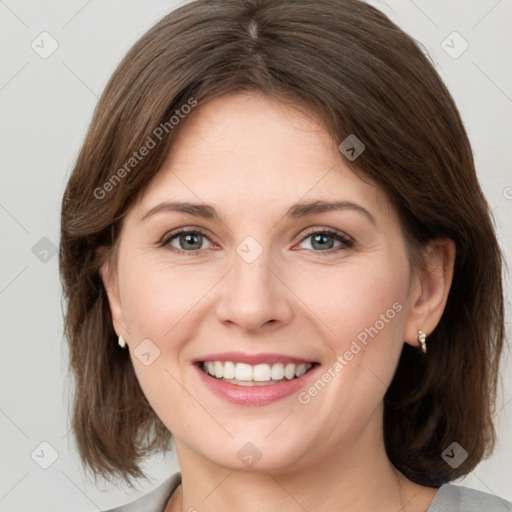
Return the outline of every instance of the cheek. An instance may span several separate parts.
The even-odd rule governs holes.
[[[201,410],[190,394],[184,392],[181,384],[186,380],[186,367],[183,363],[184,354],[183,349],[194,335],[194,330],[197,324],[198,302],[205,293],[211,287],[205,278],[184,269],[172,269],[143,262],[141,257],[140,263],[124,267],[123,308],[127,328],[133,340],[130,350],[133,367],[143,392],[156,413],[171,432],[182,432],[187,417],[196,415],[201,418]],[[147,344],[144,351],[150,353],[148,365],[140,356],[145,342]]]
[[[328,360],[325,370],[319,378],[328,382],[325,392],[317,392],[324,387],[313,385],[300,396],[301,403],[311,403],[315,415],[321,419],[324,410],[339,411],[347,420],[347,431],[357,432],[360,428],[376,410],[393,378],[403,345],[403,333],[405,324],[408,283],[407,265],[395,267],[392,259],[387,266],[385,260],[381,260],[379,265],[364,264],[338,269],[325,279],[321,293],[309,293],[310,300],[306,303],[322,321],[315,324],[322,326],[324,346]],[[331,414],[323,420],[334,429],[339,428],[335,414]]]
[[[192,271],[192,267],[179,268],[148,262],[141,257],[138,261],[133,260],[134,264],[126,265],[120,275],[122,283],[123,310],[127,329],[132,337],[132,344],[130,350],[133,366],[142,390],[155,411],[170,430],[179,432],[183,427],[183,420],[177,421],[177,418],[184,418],[187,414],[200,416],[204,413],[189,393],[184,393],[181,383],[187,383],[188,359],[191,355],[188,346],[195,337],[201,325],[204,314],[204,300],[219,278],[212,270],[202,272]],[[145,352],[150,353],[148,366],[140,355]]]
[[[352,366],[370,365],[376,368],[382,368],[386,375],[392,372],[402,346],[408,283],[407,262],[396,258],[387,260],[381,259],[376,265],[363,262],[331,271],[328,277],[316,281],[317,294],[309,291],[307,304],[316,316],[321,319],[325,334],[325,339],[329,341],[329,348],[333,359],[343,354]],[[302,290],[303,295],[312,283],[310,279],[305,281],[307,285]]]
[[[165,338],[166,348],[175,339],[171,333],[180,327],[183,322],[189,322],[199,301],[208,289],[207,280],[194,272],[184,269],[155,268],[141,262],[141,264],[126,269],[124,273],[123,290],[123,310],[128,331],[138,338],[150,338],[160,345]]]

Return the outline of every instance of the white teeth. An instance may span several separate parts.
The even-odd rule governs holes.
[[[218,379],[235,380],[248,385],[253,382],[263,382],[280,381],[284,379],[290,380],[294,378],[298,378],[305,374],[313,365],[312,363],[302,364],[287,363],[259,364],[254,366],[244,363],[236,363],[229,361],[209,361],[204,363],[202,367],[205,372]]]
[[[284,369],[284,365],[281,363],[277,363],[272,365],[271,374],[271,378],[274,380],[281,380],[284,378],[285,374]]]
[[[285,377],[290,380],[294,378],[296,365],[292,363],[287,363],[284,369]]]
[[[252,380],[260,382],[271,381],[271,367],[267,364],[260,364],[253,367],[252,372]]]
[[[234,379],[235,377],[235,364],[229,361],[224,363],[223,376],[224,378],[229,379]]]
[[[214,364],[214,373],[217,378],[222,378],[223,376],[223,364],[219,361],[215,361]]]
[[[252,375],[253,371],[251,365],[246,364],[242,363],[237,363],[235,369],[235,379],[241,381],[252,381]],[[223,364],[219,362],[220,366]],[[224,377],[221,374],[220,377]],[[215,375],[218,377],[220,375]]]
[[[299,377],[306,373],[307,369],[306,364],[301,364],[296,367],[295,374],[296,377]]]

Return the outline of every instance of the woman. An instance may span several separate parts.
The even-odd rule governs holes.
[[[63,198],[60,266],[67,303],[66,329],[76,383],[73,427],[82,461],[98,476],[143,477],[139,464],[146,454],[170,449],[171,432],[181,470],[148,495],[116,510],[187,511],[252,510],[369,511],[512,510],[511,505],[498,497],[448,484],[471,471],[491,450],[494,440],[492,414],[504,328],[501,256],[488,208],[476,177],[470,145],[455,104],[435,70],[414,41],[377,10],[357,0],[221,0],[196,0],[169,14],[138,41],[118,67],[103,94]]]

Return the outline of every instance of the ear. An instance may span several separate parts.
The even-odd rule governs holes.
[[[404,338],[406,343],[415,346],[419,346],[418,337],[418,331],[420,330],[426,333],[427,337],[432,333],[438,324],[445,308],[453,277],[456,249],[453,240],[446,238],[439,238],[432,241],[425,250],[425,265],[423,269],[417,271],[411,280],[408,305],[409,309]]]
[[[109,248],[103,246],[97,249],[97,255],[100,261],[102,261],[99,271],[107,294],[112,318],[112,322],[117,335],[121,336],[127,341],[127,332],[125,327],[124,317],[121,300],[120,301],[119,284],[116,268],[112,261],[112,255],[107,255]]]

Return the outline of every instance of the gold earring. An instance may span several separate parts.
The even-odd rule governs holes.
[[[126,348],[126,343],[122,337],[123,336],[119,336],[118,343],[121,348],[124,349]]]
[[[423,331],[419,330],[418,331],[418,342],[419,342],[421,347],[421,351],[425,354],[427,353],[426,339],[426,335]]]

